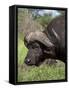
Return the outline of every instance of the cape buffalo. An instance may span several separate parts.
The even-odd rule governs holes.
[[[63,61],[64,63],[66,58],[65,49],[65,16],[59,16],[57,17],[51,21],[49,25],[48,25],[46,30],[42,32],[41,31],[37,31],[33,32],[30,33],[26,36],[24,41],[27,48],[29,49],[27,55],[25,59],[25,63],[28,65],[38,65],[46,59],[50,58],[52,59],[56,59],[54,60],[58,59]]]

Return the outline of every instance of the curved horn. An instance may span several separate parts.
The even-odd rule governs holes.
[[[54,35],[56,39],[60,41],[60,38],[53,28],[52,29],[53,35]]]
[[[31,41],[38,40],[39,41],[48,47],[50,47],[54,46],[52,42],[51,44],[51,42],[46,35],[45,33],[44,35],[44,33],[40,31],[35,31],[37,32],[32,32],[28,35],[26,37],[27,42],[29,43]]]

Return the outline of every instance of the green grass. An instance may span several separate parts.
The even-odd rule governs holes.
[[[26,56],[28,50],[25,46],[23,41],[19,39],[18,40],[18,63],[19,65],[23,64],[23,62]]]
[[[47,80],[56,80],[65,79],[65,64],[63,62],[59,61],[58,61],[56,65],[50,65],[52,66],[45,64],[47,63],[44,63],[37,67],[35,66],[28,66],[24,64],[24,60],[27,54],[28,50],[25,46],[23,41],[19,38],[18,41],[18,82],[31,81]]]

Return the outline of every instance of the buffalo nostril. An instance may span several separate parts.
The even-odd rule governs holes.
[[[29,64],[31,60],[29,59],[27,59],[27,61]]]
[[[29,64],[31,60],[30,59],[26,59],[25,62],[27,64]]]

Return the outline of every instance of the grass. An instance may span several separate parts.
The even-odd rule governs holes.
[[[38,67],[34,66],[28,66],[24,64],[24,60],[27,54],[28,50],[25,46],[23,41],[19,38],[18,41],[18,82],[33,81],[48,80],[56,80],[65,79],[65,64],[63,62],[59,61],[58,61],[56,65],[51,65],[51,66],[46,64],[45,62],[39,66]]]

